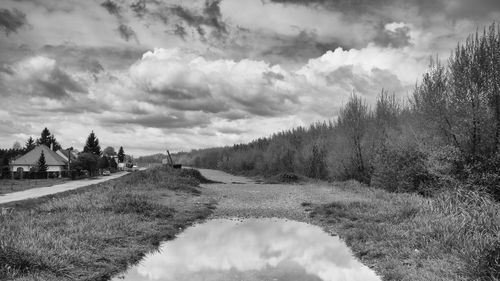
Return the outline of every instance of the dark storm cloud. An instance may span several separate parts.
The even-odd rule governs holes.
[[[135,32],[131,27],[124,24],[120,24],[117,30],[122,38],[127,41],[131,40],[132,39],[136,41],[138,44],[138,41],[137,36]]]
[[[175,25],[174,34],[182,38],[182,39],[186,39],[185,38],[187,34],[186,29],[181,25],[177,24]]]
[[[131,4],[130,7],[138,17],[142,17],[146,14],[147,10],[146,5],[146,1],[144,0],[140,0],[136,2]]]
[[[121,7],[117,4],[111,0],[106,0],[105,2],[101,3],[101,6],[106,9],[109,13],[109,14],[114,15],[117,19],[119,23],[119,25],[117,29],[117,31],[121,38],[128,42],[132,39],[139,45],[139,41],[136,33],[130,26],[125,23],[126,22],[124,18],[121,13]],[[139,7],[134,5],[130,7],[133,8],[139,9]]]
[[[105,8],[111,15],[114,15],[118,17],[121,17],[120,10],[121,10],[119,6],[114,2],[110,0],[106,0],[105,2],[101,3],[101,6]]]
[[[26,14],[16,9],[9,10],[7,9],[0,9],[0,30],[4,32],[7,36],[11,33],[15,33],[20,28],[26,25],[27,25],[27,23]]]
[[[201,13],[197,11],[193,11],[186,8],[180,5],[177,5],[169,9],[175,15],[182,19],[187,24],[195,28],[199,34],[203,37],[205,36],[205,32],[202,26],[207,26],[213,28],[213,35],[220,38],[228,33],[227,27],[222,18],[219,5],[221,0],[215,1],[211,1],[207,0]]]

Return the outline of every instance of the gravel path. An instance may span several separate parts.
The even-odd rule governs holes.
[[[247,218],[252,217],[283,218],[310,223],[314,223],[309,218],[304,206],[300,205],[304,202],[317,203],[327,203],[333,201],[332,199],[340,195],[338,192],[334,192],[331,185],[324,183],[286,184],[264,184],[258,183],[248,178],[231,175],[227,173],[215,170],[199,169],[204,176],[212,180],[223,182],[223,184],[207,184],[203,185],[211,194],[217,198],[219,202],[211,218]]]

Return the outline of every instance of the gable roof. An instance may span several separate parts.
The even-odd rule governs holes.
[[[71,158],[72,159],[70,160],[75,161],[77,157],[76,154],[75,152],[74,154],[74,150],[64,149],[65,150],[61,149],[57,151],[57,155],[58,153],[64,159],[67,161],[70,156]]]
[[[62,157],[43,144],[37,146],[33,149],[12,162],[12,165],[36,165],[39,159],[42,152],[43,151],[47,166],[59,166],[66,165],[67,161]]]

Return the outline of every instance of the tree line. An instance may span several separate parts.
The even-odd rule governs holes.
[[[267,138],[261,138],[246,144],[240,144],[229,147],[195,150],[181,156],[183,162],[195,166],[220,169],[232,172],[270,175],[286,172],[299,173],[313,178],[342,180],[353,179],[392,191],[431,194],[439,189],[463,187],[484,190],[500,200],[500,29],[494,23],[488,28],[469,36],[465,43],[459,43],[445,65],[437,58],[431,60],[429,69],[415,87],[409,99],[400,100],[394,95],[382,90],[374,106],[370,107],[360,96],[353,94],[340,111],[336,119],[277,133]]]

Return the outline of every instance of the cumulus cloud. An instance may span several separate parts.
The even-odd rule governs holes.
[[[16,93],[24,93],[33,96],[40,96],[53,99],[66,98],[70,96],[70,93],[82,93],[86,92],[85,87],[78,82],[72,77],[58,66],[55,60],[41,56],[35,56],[19,62],[12,66],[12,73],[3,76],[6,79],[8,84],[16,88]]]
[[[229,108],[238,109],[255,114],[269,116],[280,114],[289,110],[291,106],[298,101],[293,90],[293,85],[287,82],[285,78],[286,72],[278,66],[272,66],[262,61],[242,60],[237,62],[230,60],[207,60],[200,56],[183,52],[179,49],[156,49],[143,55],[142,59],[130,68],[130,75],[141,88],[151,94],[151,99],[181,109],[199,110],[209,112],[226,112]],[[270,80],[263,74],[270,72],[283,76],[283,80],[277,79]]]
[[[27,23],[26,14],[16,9],[9,10],[7,9],[0,9],[0,30],[4,32],[7,36],[11,33],[15,33],[20,28],[26,25],[27,25]]]
[[[413,84],[417,81],[417,79],[426,68],[427,64],[426,57],[424,61],[419,55],[414,55],[410,49],[403,49],[385,48],[371,44],[365,48],[345,50],[338,48],[333,51],[328,51],[319,58],[309,60],[307,64],[298,71],[298,73],[305,75],[309,81],[321,83],[321,77],[343,66],[353,65],[365,71],[369,72],[376,68],[389,71],[397,75],[399,79],[406,83]]]

